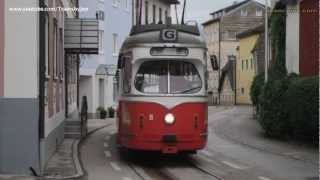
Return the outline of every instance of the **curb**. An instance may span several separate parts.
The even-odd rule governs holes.
[[[36,178],[38,179],[42,179],[59,180],[72,179],[76,179],[82,177],[84,175],[82,166],[81,166],[79,158],[79,145],[82,140],[77,139],[73,141],[72,146],[72,157],[75,167],[75,168],[77,172],[75,175],[69,176],[58,176],[60,175],[54,176],[40,176]]]
[[[43,176],[37,177],[37,179],[39,178],[43,179],[58,180],[73,179],[77,179],[82,177],[85,175],[82,164],[81,165],[79,154],[79,145],[91,135],[96,132],[107,127],[112,125],[112,123],[109,123],[109,124],[96,128],[88,132],[86,136],[84,138],[78,139],[73,142],[72,149],[72,155],[75,167],[77,172],[75,175],[69,176],[64,176],[66,177],[60,176]]]
[[[13,178],[21,178],[21,180],[36,180],[37,177],[28,175],[14,175],[6,174],[8,175],[4,174],[0,174],[0,180],[5,180]]]
[[[60,175],[54,176],[40,176],[20,175],[13,175],[7,174],[9,175],[1,174],[0,175],[0,180],[2,179],[21,178],[21,180],[25,180],[23,179],[30,180],[38,180],[36,179],[43,180],[47,180],[45,179],[52,180],[58,180],[73,179],[77,179],[83,177],[85,174],[82,165],[80,161],[79,152],[79,145],[91,135],[96,132],[107,127],[112,125],[112,123],[109,123],[107,124],[89,131],[85,137],[80,139],[75,139],[72,144],[72,157],[75,167],[77,173],[75,175],[69,176],[58,176]]]
[[[230,141],[239,145],[246,146],[253,149],[257,150],[261,152],[264,152],[279,156],[286,157],[295,160],[304,162],[310,164],[314,165],[318,165],[318,163],[315,163],[307,159],[302,158],[291,155],[285,154],[287,153],[278,152],[272,149],[264,147],[260,147],[259,145],[252,144],[245,140],[237,138],[229,134],[227,134],[223,133],[223,130],[217,127],[219,126],[215,125],[212,128],[212,129],[216,135],[217,136],[225,140]]]

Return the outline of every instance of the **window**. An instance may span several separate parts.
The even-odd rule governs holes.
[[[63,70],[64,64],[63,65],[64,54],[64,49],[63,44],[64,46],[63,42],[64,44],[63,37],[63,28],[59,28],[59,77],[61,81],[64,76],[64,72]]]
[[[125,59],[124,70],[125,74],[124,75],[123,85],[123,89],[125,93],[130,93],[131,89],[131,85],[132,73],[132,69],[131,58],[125,58],[124,61]]]
[[[245,89],[243,88],[241,88],[241,94],[244,94],[245,93]]]
[[[113,0],[113,3],[111,3],[115,6],[117,6],[117,0]]]
[[[149,6],[148,1],[145,1],[145,24],[148,24],[149,16]]]
[[[113,3],[112,3],[114,7],[118,7],[120,3],[120,0],[113,0]]]
[[[153,20],[154,25],[156,22],[156,5],[153,5],[153,18],[152,16]]]
[[[117,80],[115,76],[113,79],[113,101],[116,101],[117,93]]]
[[[128,10],[129,10],[129,1],[127,0],[125,0],[125,9]]]
[[[46,20],[45,33],[45,50],[46,58],[45,62],[46,76],[50,76],[49,61],[49,42],[50,44],[49,39],[49,21],[48,16],[46,16]]]
[[[54,19],[54,39],[53,43],[54,43],[53,47],[54,51],[53,52],[53,77],[56,78],[58,73],[56,72],[58,72],[57,68],[58,60],[58,38],[57,40],[58,36],[58,28],[57,21],[58,20]]]
[[[241,16],[247,16],[248,13],[246,9],[242,9],[241,12]]]
[[[167,23],[168,13],[167,9],[166,11],[165,9],[165,23]]]
[[[104,15],[105,17],[104,13],[105,12],[100,10],[96,12],[96,19],[98,20],[102,20],[103,22],[104,19]]]
[[[242,60],[242,72],[244,69],[244,60]]]
[[[157,23],[162,24],[163,24],[162,17],[162,8],[159,8],[159,22]]]
[[[220,69],[219,68],[216,55],[214,55],[210,57],[210,59],[213,71]]]
[[[193,64],[188,62],[174,61],[150,61],[144,63],[141,65],[135,78],[135,88],[142,93],[153,94],[190,94],[199,92],[202,88],[202,82],[199,74],[197,70]]]
[[[246,70],[248,70],[248,59],[246,59]]]
[[[103,30],[99,30],[99,49],[100,53],[103,53],[104,49],[104,43],[103,45],[104,41],[104,31]]]
[[[262,13],[262,9],[257,9],[256,12],[256,16],[262,16],[263,12]]]
[[[112,40],[113,46],[112,45],[113,49],[113,56],[117,56],[118,52],[118,51],[117,47],[118,49],[117,45],[118,47],[117,43],[118,39],[118,34],[114,33],[113,36],[113,42]]]
[[[251,65],[251,69],[253,69],[253,59],[251,57],[251,61],[250,59],[251,63],[250,67]]]

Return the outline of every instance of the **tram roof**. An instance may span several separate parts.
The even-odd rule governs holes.
[[[122,49],[126,49],[127,48],[132,47],[143,44],[148,44],[165,43],[160,40],[160,34],[162,30],[169,29],[173,29],[177,31],[178,33],[178,37],[176,42],[173,43],[178,44],[187,44],[191,46],[197,46],[202,48],[206,48],[206,46],[205,42],[202,37],[201,38],[200,32],[197,26],[185,25],[168,25],[159,24],[155,25],[146,25],[134,26],[131,30],[130,36],[127,38],[123,45]]]

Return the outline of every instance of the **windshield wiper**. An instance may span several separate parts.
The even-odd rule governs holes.
[[[200,86],[198,86],[196,87],[182,91],[183,92],[179,92],[179,93],[183,93],[181,94],[186,93],[199,89],[203,87]]]

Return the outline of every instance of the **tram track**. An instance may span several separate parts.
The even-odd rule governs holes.
[[[133,171],[137,176],[141,178],[141,180],[155,180],[153,179],[160,180],[179,180],[181,179],[177,177],[166,169],[167,168],[150,168],[137,166],[132,164],[128,164],[128,165]]]
[[[206,174],[212,177],[213,177],[218,180],[224,180],[224,178],[223,178],[218,175],[217,174],[213,169],[207,166],[203,165],[193,158],[192,157],[188,157],[188,164],[189,162],[191,166],[192,166],[199,171],[201,171],[201,172]]]
[[[202,176],[206,176],[208,179],[213,180],[224,180],[224,178],[220,177],[213,169],[205,165],[203,165],[196,160],[192,157],[188,156],[181,158],[180,160],[178,156],[179,161],[164,161],[163,163],[155,164],[151,166],[148,165],[149,161],[148,163],[143,165],[138,165],[134,163],[128,163],[128,166],[135,172],[137,176],[141,178],[141,180],[181,180],[185,179],[186,174],[183,174],[191,170],[194,172],[197,172],[197,175]],[[180,174],[182,170],[184,173]]]

